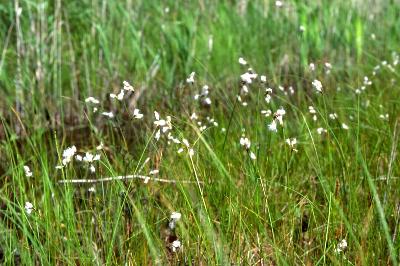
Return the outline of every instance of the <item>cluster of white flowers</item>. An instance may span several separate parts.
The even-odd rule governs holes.
[[[208,85],[204,85],[201,90],[201,92],[200,94],[196,94],[194,97],[195,100],[200,100],[202,104],[207,105],[211,105],[212,102],[211,101],[210,97],[208,96],[209,94],[209,87]]]
[[[313,88],[314,87],[317,92],[321,93],[323,92],[323,88],[322,84],[319,80],[315,79],[312,83]]]
[[[346,239],[342,239],[337,245],[336,250],[335,248],[335,253],[339,254],[339,253],[343,252],[347,249],[348,245]]]
[[[83,157],[80,155],[76,155],[75,158],[78,161],[84,162],[88,164],[89,168],[89,170],[93,173],[95,173],[96,170],[93,164],[96,161],[100,160],[100,154],[93,155],[92,153],[88,152],[86,152],[84,157]]]
[[[325,72],[326,74],[330,74],[331,70],[332,70],[332,66],[329,62],[325,62],[324,67],[325,65]]]
[[[110,93],[110,98],[115,99],[119,100],[117,101],[122,101],[126,92],[130,92],[128,91],[134,92],[133,86],[128,83],[127,81],[123,81],[123,87],[118,94]]]
[[[191,74],[189,76],[186,80],[187,83],[192,84],[196,81],[194,80],[195,74],[195,72],[191,72]]]
[[[255,153],[250,150],[251,146],[251,142],[248,138],[243,135],[240,139],[240,142],[239,142],[242,147],[244,147],[245,150],[249,152],[249,155],[252,160],[255,160],[256,158],[256,157]]]
[[[181,218],[181,213],[177,212],[173,212],[170,217],[170,220],[168,225],[170,230],[175,230],[176,224]],[[181,247],[181,243],[179,239],[175,239],[171,244],[171,249],[173,252],[177,252]]]
[[[67,165],[72,160],[74,156],[77,151],[76,147],[74,145],[70,147],[69,147],[63,151],[62,157],[63,157],[62,162],[63,163],[55,168],[60,169]]]
[[[165,134],[170,130],[172,129],[171,118],[170,116],[167,116],[166,119],[162,119],[157,111],[154,111],[154,113],[155,119],[154,124],[156,127],[156,129],[158,129],[155,135],[155,139],[158,140],[160,139],[162,133]]]
[[[327,133],[327,130],[321,127],[320,127],[318,128],[317,129],[317,133],[320,135],[324,134],[322,133]]]
[[[296,148],[297,143],[297,139],[295,138],[287,138],[285,141],[290,147],[292,151],[297,152],[299,151]]]
[[[25,174],[26,177],[32,177],[33,174],[32,173],[29,167],[25,165],[24,167],[23,165],[23,167]]]
[[[33,212],[34,208],[33,204],[29,202],[25,202],[25,206],[24,206],[26,214],[29,215]]]
[[[316,113],[317,113],[314,107],[313,106],[309,106],[309,108],[308,106],[309,112],[312,116],[313,121],[317,121],[317,117]]]
[[[355,91],[356,94],[360,94],[365,91],[367,87],[372,85],[372,81],[370,80],[369,79],[367,76],[364,76],[363,84],[360,88],[355,90]]]
[[[338,117],[339,116],[335,113],[331,113],[330,112],[329,117],[331,120],[336,120]]]
[[[268,125],[268,129],[273,132],[277,132],[277,122],[275,121],[278,121],[280,125],[283,125],[283,118],[286,113],[286,111],[282,108],[284,107],[280,107],[274,114],[273,121]]]
[[[187,139],[183,139],[181,140],[183,141],[178,143],[183,144],[183,147],[179,148],[177,152],[179,154],[183,152],[184,150],[184,148],[186,148],[190,157],[193,157],[194,155],[194,150],[190,145],[188,140]]]
[[[142,119],[144,115],[141,113],[139,109],[134,109],[133,113],[133,117],[136,119]]]
[[[387,113],[385,114],[380,114],[379,117],[382,121],[383,120],[388,121],[389,119],[389,114]]]

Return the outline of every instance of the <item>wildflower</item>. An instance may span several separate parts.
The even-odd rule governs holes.
[[[346,250],[348,245],[347,244],[347,243],[346,239],[344,239],[340,241],[337,246],[335,250],[335,254],[336,253],[338,254]]]
[[[29,202],[25,202],[25,207],[24,205],[25,211],[29,216],[31,214],[34,209],[34,208],[33,204]]]
[[[271,110],[261,110],[261,114],[262,114],[266,117],[267,117],[271,116],[272,112]]]
[[[329,113],[329,118],[332,120],[336,120],[338,116],[336,113],[331,113],[330,115]]]
[[[314,80],[312,83],[313,87],[318,91],[316,92],[322,93],[322,83],[318,80]]]
[[[155,170],[151,170],[149,173],[149,175],[155,175],[159,173],[159,170],[157,169],[153,169]]]
[[[89,167],[89,169],[91,173],[95,173],[96,170],[94,166],[91,164]]]
[[[304,32],[306,28],[304,28],[306,27],[302,25],[301,24],[299,28],[300,32]]]
[[[173,252],[177,252],[181,247],[181,242],[178,240],[176,240],[172,242],[171,247]]]
[[[240,138],[240,145],[246,148],[246,149],[250,149],[251,143],[249,139],[243,136],[243,137]]]
[[[197,114],[196,114],[194,111],[190,117],[190,120],[197,120],[198,118]]]
[[[297,140],[296,138],[292,138],[292,139],[289,138],[284,141],[291,147],[292,151],[297,152],[299,151],[295,148],[296,143],[297,145]]]
[[[208,97],[204,99],[203,103],[206,105],[211,105],[211,99]]]
[[[125,93],[123,89],[121,89],[118,95],[112,93],[111,92],[110,97],[116,99],[120,101],[122,101]]]
[[[248,83],[246,84],[251,84],[253,80],[257,78],[257,74],[248,72],[245,73],[240,76],[243,82]]]
[[[128,91],[132,91],[132,92],[134,91],[133,86],[128,83],[127,81],[123,81],[123,90]]]
[[[274,120],[268,125],[268,129],[273,132],[277,132],[277,124],[275,120]]]
[[[332,65],[328,62],[327,61],[324,65],[326,69],[325,72],[326,74],[330,74],[332,67]]]
[[[85,99],[85,102],[88,103],[99,104],[99,100],[95,99],[97,98],[91,97],[89,97]]]
[[[23,165],[23,168],[25,172],[25,176],[28,177],[32,177],[33,174],[32,173],[29,167],[25,165],[24,167]]]
[[[137,119],[142,119],[143,118],[143,114],[139,112],[141,111],[138,109],[134,109],[133,114],[134,118]]]
[[[283,2],[278,0],[275,2],[275,6],[279,8],[283,6]]]
[[[187,83],[193,84],[195,82],[194,77],[195,76],[195,72],[191,72],[191,73],[187,79],[186,80]]]
[[[88,190],[88,192],[93,193],[97,192],[96,191],[95,186],[91,186]]]
[[[95,155],[91,154],[90,152],[86,152],[85,157],[83,157],[83,161],[90,163],[91,163],[100,159],[100,155],[99,154]]]
[[[101,143],[96,147],[96,150],[101,150],[105,147],[104,146],[103,142],[99,142]]]
[[[171,118],[170,116],[167,116],[166,119],[161,119],[159,113],[156,111],[154,111],[154,114],[156,121],[153,122],[155,126],[161,128],[157,131],[156,136],[157,141],[160,137],[161,133],[165,133],[169,130],[172,129]]]
[[[327,133],[327,130],[321,127],[319,128],[317,128],[317,132],[320,136],[322,133]]]
[[[74,156],[77,150],[75,146],[71,146],[64,150],[62,156],[63,157],[62,161],[62,165],[56,166],[56,169],[60,169],[62,168],[70,162]]]
[[[170,218],[169,227],[171,230],[175,229],[176,225],[176,224],[181,218],[181,213],[177,212],[172,212]]]
[[[387,114],[380,114],[379,117],[380,119],[385,120],[389,120],[389,114],[385,113]]]
[[[286,111],[282,108],[284,107],[280,107],[276,112],[275,111],[274,118],[279,121],[280,125],[284,124],[283,123],[283,117],[286,113]]]
[[[311,71],[315,71],[315,64],[314,63],[310,63],[309,66],[309,68]]]
[[[256,155],[252,152],[251,151],[249,155],[252,160],[256,160]]]
[[[115,115],[111,112],[102,112],[102,115],[106,116],[110,118],[113,118],[114,116]]]
[[[342,127],[344,130],[348,130],[349,129],[348,125],[347,125],[344,123],[342,123]]]
[[[247,61],[241,57],[238,59],[239,64],[243,65],[247,65]]]
[[[265,75],[261,75],[260,77],[260,81],[263,83],[264,83],[268,80],[267,79]]]

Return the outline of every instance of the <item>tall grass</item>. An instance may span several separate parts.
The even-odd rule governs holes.
[[[173,264],[248,264],[397,265],[399,258],[399,172],[398,161],[399,66],[396,61],[400,40],[400,5],[394,1],[290,1],[283,1],[283,7],[277,7],[274,1],[38,1],[14,0],[0,4],[0,98],[0,155],[0,262],[6,264],[96,264],[118,265]],[[93,163],[96,172],[92,174],[87,165],[75,161],[60,169],[54,168],[62,162],[63,149],[75,145],[82,156],[87,151],[101,154],[101,159]],[[158,178],[177,182],[171,183],[134,179],[88,184],[59,183],[60,180],[87,179],[133,175],[147,175],[153,169],[159,170]],[[168,144],[163,134],[158,142],[154,123],[154,109],[163,117],[171,116],[171,133],[179,140],[187,139],[190,145]],[[266,74],[267,81],[249,85],[250,93],[238,100],[242,85],[240,77],[251,66],[258,75]],[[285,109],[284,123],[274,133],[267,129],[274,116],[266,117],[260,111],[270,109],[274,113],[280,106]],[[118,94],[124,79],[133,84],[135,92],[122,102],[109,98],[110,93]],[[205,84],[209,85],[212,104],[208,108],[193,98]],[[173,211],[183,214],[174,231],[167,227]],[[101,101],[97,114],[85,100],[90,95]],[[323,94],[316,93],[311,84],[314,79],[322,80]],[[266,87],[273,88],[271,104],[264,101]],[[136,107],[144,113],[144,120],[135,119],[131,114]],[[247,150],[240,145],[240,137],[247,137],[252,143]],[[174,253],[171,243],[178,238],[183,246]],[[192,70],[196,72],[194,85],[185,82]],[[101,111],[112,111],[116,116],[111,120],[101,115]],[[189,118],[194,111],[200,118],[202,126]],[[292,148],[284,141],[295,137],[298,143]],[[24,202],[31,202],[35,208],[28,214]],[[243,56],[250,64],[244,67],[237,62]],[[373,82],[362,90],[365,75]],[[29,166],[33,174],[30,178],[24,172],[24,165]],[[338,251],[339,242],[347,240],[348,246]],[[207,119],[214,118],[218,125],[212,125]],[[315,114],[309,113],[309,106],[314,106]],[[316,70],[310,70],[310,63],[315,63]],[[327,131],[318,135],[317,127]],[[105,148],[95,150],[102,141]]]

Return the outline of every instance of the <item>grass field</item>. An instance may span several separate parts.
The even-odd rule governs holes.
[[[398,265],[400,258],[400,171],[398,155],[400,123],[400,1],[394,0],[270,1],[266,0],[212,1],[83,0],[79,1],[45,0],[13,0],[0,3],[0,264],[15,265]]]

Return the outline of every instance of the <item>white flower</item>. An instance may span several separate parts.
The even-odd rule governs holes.
[[[247,61],[241,57],[238,59],[239,64],[243,65],[247,65]]]
[[[123,90],[128,91],[132,91],[132,92],[134,91],[133,86],[130,85],[129,82],[125,81],[123,81],[123,87],[124,85]]]
[[[78,154],[78,155],[75,156],[75,159],[78,161],[82,161],[83,159],[83,157],[82,156]]]
[[[56,169],[61,169],[71,161],[75,154],[77,150],[75,146],[71,146],[64,150],[62,156],[63,157],[62,161],[62,165],[56,166]]]
[[[301,25],[300,25],[299,29],[302,33],[303,32],[306,30],[305,26]]]
[[[258,75],[254,73],[247,72],[245,73],[240,76],[243,82],[248,83],[246,84],[251,84],[253,80],[257,78]]]
[[[331,113],[330,115],[329,113],[329,118],[332,120],[336,120],[338,116],[336,113]]]
[[[314,114],[316,114],[316,111],[313,106],[309,106],[308,109],[309,109],[309,113]]]
[[[268,80],[267,79],[265,75],[261,75],[260,77],[260,81],[264,83]]]
[[[322,83],[318,80],[314,80],[312,83],[313,87],[318,91],[316,92],[322,93]]]
[[[271,116],[272,112],[271,110],[262,110],[261,113],[262,114],[266,117],[267,117]]]
[[[385,113],[387,114],[380,114],[379,117],[380,119],[385,120],[389,120],[389,114]]]
[[[177,212],[172,212],[170,218],[173,220],[177,221],[181,219],[181,213]]]
[[[171,230],[175,229],[176,225],[176,224],[181,218],[181,213],[177,212],[172,212],[171,217],[170,215],[169,227]]]
[[[111,92],[110,97],[116,99],[120,101],[122,101],[125,93],[123,89],[122,89],[118,95],[116,95],[112,93]]]
[[[244,136],[240,138],[240,145],[246,148],[247,149],[249,149],[251,145],[251,144],[250,140],[246,137],[244,137]]]
[[[93,186],[89,188],[88,191],[88,192],[95,193],[96,191],[95,186]]]
[[[102,115],[106,116],[110,118],[113,118],[114,116],[115,115],[111,112],[102,112]]]
[[[207,105],[211,105],[211,99],[208,97],[204,99],[203,103]]]
[[[97,98],[91,97],[89,97],[85,99],[85,102],[88,103],[99,104],[99,100],[95,99]]]
[[[268,125],[268,129],[273,132],[277,132],[277,124],[275,120],[274,120]]]
[[[101,150],[105,147],[104,146],[103,142],[99,142],[101,143],[96,147],[96,150]]]
[[[187,83],[189,83],[193,84],[195,82],[194,78],[195,74],[195,72],[192,72],[186,80]]]
[[[151,170],[149,173],[149,175],[155,175],[159,173],[159,170],[157,169],[153,169],[155,170]]]
[[[283,2],[278,0],[275,2],[275,6],[279,8],[283,6]]]
[[[317,132],[320,136],[322,133],[327,133],[327,130],[321,127],[319,128],[317,128]]]
[[[298,151],[295,147],[296,143],[297,145],[297,140],[296,138],[292,138],[292,139],[289,138],[284,141],[291,147],[293,151],[297,152]]]
[[[342,123],[342,128],[346,130],[350,129],[349,128],[348,125],[347,125],[344,123]]]
[[[178,240],[176,240],[172,242],[171,247],[173,252],[177,252],[180,248],[181,246],[181,242]]]
[[[28,177],[32,177],[33,174],[32,173],[29,167],[25,165],[24,167],[23,165],[23,168],[25,172],[25,176]]]
[[[141,114],[139,109],[134,109],[133,114],[134,118],[138,119],[142,119],[143,118],[143,114]]]
[[[24,205],[25,211],[29,216],[31,214],[34,209],[34,208],[33,204],[29,202],[25,202],[25,207]]]
[[[315,64],[314,63],[310,63],[309,66],[310,71],[315,71]]]
[[[208,48],[209,52],[212,52],[213,46],[213,36],[211,35],[209,35],[208,42]]]
[[[198,117],[196,113],[192,113],[192,115],[190,117],[191,120],[197,120],[198,118]]]
[[[96,170],[94,166],[91,164],[89,167],[89,169],[91,173],[95,173]]]
[[[250,152],[250,157],[252,160],[256,160],[256,155],[252,152]]]
[[[340,241],[337,246],[335,250],[335,253],[340,253],[347,249],[347,245],[348,247],[346,239],[344,239]]]

